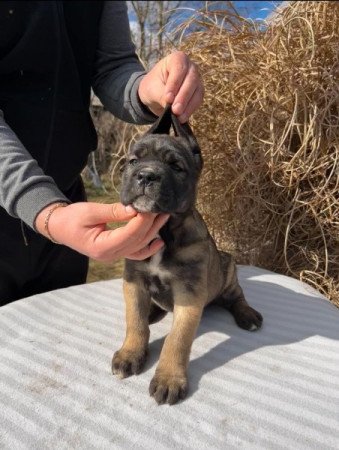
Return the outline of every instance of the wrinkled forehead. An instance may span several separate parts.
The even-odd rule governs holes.
[[[181,138],[167,135],[149,135],[142,138],[134,144],[129,153],[129,156],[134,156],[139,159],[159,159],[165,161],[174,157],[189,162],[192,160],[192,156],[191,152],[184,143]]]

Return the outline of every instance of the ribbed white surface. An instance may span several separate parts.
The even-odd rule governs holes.
[[[263,314],[265,322],[262,330],[252,333],[240,330],[227,312],[215,307],[209,308],[205,313],[192,349],[190,369],[190,394],[185,401],[174,406],[158,406],[148,394],[148,386],[154,372],[164,338],[171,326],[171,315],[151,327],[150,359],[144,373],[121,381],[110,374],[111,356],[123,341],[125,329],[121,280],[95,283],[35,296],[0,308],[0,449],[154,449],[229,449],[234,448],[257,449],[339,449],[339,311],[314,291],[298,281],[253,267],[240,267],[239,278],[249,302]]]

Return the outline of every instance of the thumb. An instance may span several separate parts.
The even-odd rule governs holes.
[[[107,204],[91,203],[86,203],[90,207],[89,209],[88,220],[93,224],[124,221],[128,221],[137,215],[137,212],[129,205],[125,206],[120,203]]]
[[[131,219],[137,215],[137,211],[133,209],[134,208],[130,205],[125,206],[120,203],[114,203],[110,205],[111,207],[112,214],[113,218],[113,221],[126,221]]]

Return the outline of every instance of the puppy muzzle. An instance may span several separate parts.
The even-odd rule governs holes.
[[[161,178],[161,176],[150,169],[143,169],[138,172],[136,177],[137,179],[137,183],[139,186],[146,187],[152,186],[155,182],[160,182]]]

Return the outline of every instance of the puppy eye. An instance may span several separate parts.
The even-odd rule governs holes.
[[[184,168],[180,165],[175,162],[174,162],[170,164],[171,168],[176,171],[179,172],[183,172],[184,170]]]
[[[139,161],[135,158],[132,158],[134,159],[129,160],[128,164],[133,166],[134,164],[135,166],[138,162]]]

